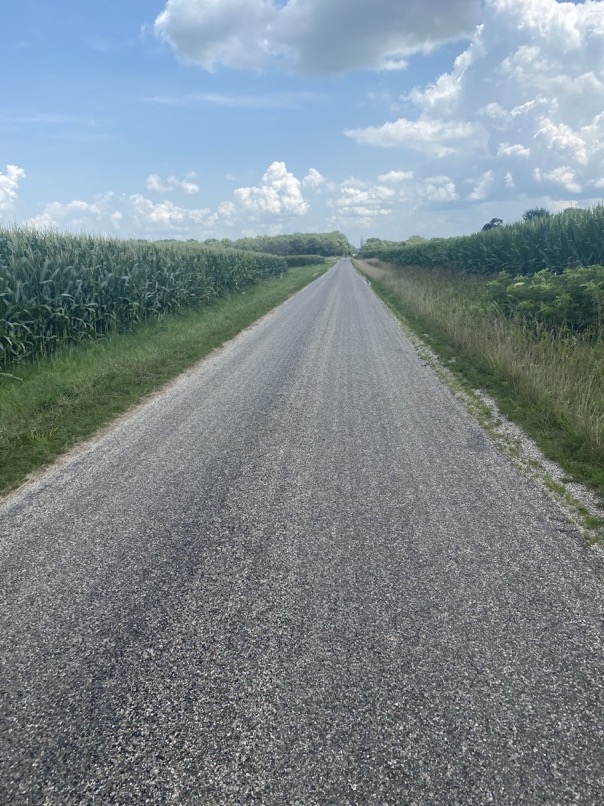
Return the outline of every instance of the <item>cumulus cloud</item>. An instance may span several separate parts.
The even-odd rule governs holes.
[[[317,169],[311,168],[306,176],[303,178],[302,183],[303,187],[312,189],[316,190],[326,183],[326,179]]]
[[[0,172],[0,212],[7,212],[12,210],[17,200],[19,185],[26,175],[24,169],[12,164],[6,166],[5,172]]]
[[[44,230],[48,229],[59,230],[68,229],[74,231],[94,231],[101,220],[111,216],[107,209],[114,194],[106,194],[93,203],[80,200],[75,200],[65,203],[55,201],[45,205],[41,213],[27,221],[28,225],[36,229]]]
[[[533,173],[534,177],[537,182],[547,182],[559,185],[567,192],[572,193],[580,193],[582,189],[582,185],[578,181],[576,174],[570,166],[561,166],[550,171],[542,171],[537,167]]]
[[[402,99],[410,110],[415,106],[415,114],[360,129],[349,129],[345,133],[359,143],[386,148],[410,149],[439,164],[458,186],[470,178],[473,187],[466,199],[473,202],[511,198],[510,193],[530,198],[563,192],[588,197],[604,178],[604,114],[601,107],[604,94],[604,3],[587,0],[584,4],[551,0],[485,0],[481,24],[476,27],[469,46],[457,57],[451,70],[426,86],[415,88]]]
[[[449,176],[436,176],[426,178],[423,183],[418,189],[418,201],[425,200],[432,202],[448,202],[453,201],[459,198],[455,183]]]
[[[363,180],[357,177],[350,177],[337,185],[327,204],[330,214],[330,226],[355,231],[366,229],[375,230],[376,222],[390,218],[400,222],[404,217],[421,209],[435,211],[460,198],[454,179],[446,175],[431,175],[422,177],[410,172],[393,170],[379,176],[373,181]],[[393,234],[394,240],[401,237],[399,232]]]
[[[208,209],[195,209],[180,207],[168,201],[157,204],[141,194],[126,195],[107,192],[90,201],[74,200],[65,203],[56,201],[46,204],[41,213],[27,221],[27,225],[43,230],[48,229],[63,231],[82,231],[112,234],[134,235],[149,237],[194,237],[196,230],[204,223],[210,212]]]
[[[135,220],[139,222],[162,225],[168,228],[177,228],[183,225],[200,224],[209,216],[210,210],[205,208],[194,209],[181,207],[168,200],[157,204],[140,194],[134,194],[129,197],[132,214]]]
[[[236,205],[231,201],[224,201],[218,205],[216,210],[207,220],[207,226],[211,229],[218,228],[218,230],[224,232],[224,228],[229,229],[235,226],[238,218],[238,211]]]
[[[90,200],[54,201],[45,205],[41,213],[24,223],[39,229],[53,229],[61,231],[82,231],[152,238],[192,238],[201,240],[213,236],[223,236],[226,231],[235,230],[236,237],[248,227],[255,233],[280,231],[290,218],[306,216],[311,207],[302,194],[303,186],[313,191],[332,186],[318,170],[311,168],[303,179],[296,177],[283,162],[275,161],[268,167],[257,186],[240,187],[233,191],[232,198],[218,203],[214,209],[180,205],[170,200],[155,201],[144,193],[125,194],[107,193]],[[146,180],[146,189],[156,193],[183,188],[183,181],[171,177],[165,180],[152,173]]]
[[[188,195],[193,195],[200,192],[199,184],[191,180],[195,179],[195,173],[191,172],[186,178],[181,180],[174,176],[170,176],[166,180],[162,180],[160,176],[156,174],[149,175],[146,181],[146,187],[148,191],[165,193],[179,190]]]
[[[447,176],[430,176],[426,178],[417,177],[413,172],[393,170],[379,176],[373,181],[363,180],[357,177],[349,177],[337,185],[327,204],[330,214],[330,226],[347,230],[358,231],[364,229],[375,230],[376,222],[389,219],[397,220],[422,206],[434,209],[445,203],[458,198],[456,187],[452,179]],[[393,234],[396,239],[401,234]]]
[[[426,117],[414,121],[403,118],[383,125],[349,130],[344,133],[360,143],[385,147],[405,147],[442,157],[454,154],[463,148],[473,145],[481,136],[482,132],[474,123],[462,121],[447,121]]]
[[[284,162],[275,161],[269,167],[263,176],[260,185],[253,187],[238,187],[234,192],[235,199],[244,210],[256,217],[261,217],[265,215],[286,217],[287,216],[302,216],[307,214],[310,208],[302,193],[302,182],[291,173]]]
[[[497,156],[501,157],[514,156],[526,158],[530,157],[530,149],[520,144],[515,144],[501,143],[497,151]]]
[[[392,170],[384,174],[383,174],[378,177],[378,181],[382,183],[393,184],[397,184],[408,182],[414,179],[414,172],[410,171],[398,171]]]
[[[393,205],[396,195],[393,189],[380,184],[374,185],[354,178],[350,178],[339,185],[337,191],[328,202],[328,207],[331,211],[331,222],[335,227],[345,229],[350,228],[355,229],[361,227],[374,227],[376,219],[390,216],[393,211]]]
[[[220,66],[247,69],[260,69],[272,64],[310,73],[327,73],[358,69],[391,70],[405,69],[410,54],[428,51],[442,43],[468,37],[480,17],[480,0],[376,0],[370,3],[357,0],[230,0],[169,0],[155,22],[156,35],[168,42],[181,57],[210,71]]]
[[[488,170],[482,174],[477,181],[473,181],[474,187],[468,198],[471,201],[480,201],[487,198],[488,192],[495,179],[495,172],[492,170]]]

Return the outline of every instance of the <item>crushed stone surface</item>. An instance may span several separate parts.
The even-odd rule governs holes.
[[[0,507],[0,802],[14,804],[261,804],[595,804],[604,802],[604,649],[602,569],[563,512],[502,453],[417,352],[363,279],[344,261],[84,450],[12,495]]]

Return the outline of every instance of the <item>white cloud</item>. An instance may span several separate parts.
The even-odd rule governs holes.
[[[516,185],[513,176],[511,172],[506,172],[505,176],[504,177],[504,184],[507,189],[515,189]]]
[[[202,223],[210,213],[210,209],[194,209],[179,207],[169,200],[156,204],[149,199],[140,194],[134,194],[129,197],[132,213],[136,221],[162,225],[169,228],[177,228],[186,225]]]
[[[537,168],[534,171],[534,177],[537,182],[550,182],[562,186],[567,192],[578,193],[582,192],[582,187],[578,180],[575,172],[569,166],[562,166],[550,171],[544,172]]]
[[[378,181],[382,183],[391,184],[398,184],[407,182],[414,179],[414,172],[410,171],[398,171],[392,170],[387,173],[378,176]]]
[[[488,192],[495,179],[495,172],[492,170],[488,170],[482,174],[482,175],[478,180],[474,182],[474,188],[468,196],[469,201],[481,201],[487,198]]]
[[[530,157],[530,149],[520,144],[515,144],[501,143],[497,151],[497,156],[501,157],[512,156],[516,156],[526,158]]]
[[[45,205],[41,213],[25,222],[29,226],[39,229],[48,229],[77,232],[81,231],[152,238],[173,237],[195,237],[208,218],[211,210],[180,207],[168,200],[157,204],[141,194],[126,195],[108,192],[97,197],[91,201],[77,200],[66,202],[53,201]]]
[[[302,216],[307,214],[310,208],[308,203],[302,195],[302,182],[291,173],[284,162],[275,161],[269,167],[263,176],[260,185],[255,187],[238,187],[234,192],[235,199],[244,210],[256,217],[261,217],[266,215],[283,217],[288,216]]]
[[[12,210],[17,200],[18,189],[21,182],[26,176],[24,169],[12,164],[6,166],[5,172],[0,172],[0,212],[7,212]]]
[[[270,0],[220,0],[168,0],[165,8],[155,21],[155,33],[170,43],[183,59],[198,64],[211,72],[218,64],[236,68],[253,69],[265,64],[271,55],[271,29],[278,13]]]
[[[235,226],[238,218],[238,211],[236,205],[231,201],[226,201],[219,204],[216,211],[207,219],[207,226],[211,229],[218,228],[219,232],[225,228],[229,229]]]
[[[171,192],[179,190],[188,195],[193,195],[199,193],[200,189],[199,185],[195,182],[191,181],[195,178],[195,173],[191,172],[185,179],[179,179],[174,176],[169,176],[166,180],[162,180],[160,176],[156,174],[149,175],[146,181],[146,187],[148,191],[164,193]]]
[[[390,218],[399,221],[422,208],[434,210],[460,198],[455,183],[451,177],[444,175],[418,177],[413,173],[392,170],[377,177],[376,182],[366,181],[356,177],[350,177],[339,184],[326,205],[331,212],[330,225],[339,228],[356,231],[367,229],[375,231],[376,223]],[[393,239],[400,239],[401,235],[393,233]]]
[[[311,168],[306,176],[303,178],[302,183],[303,187],[307,187],[315,190],[319,188],[326,183],[326,179],[317,169]]]
[[[541,198],[546,187],[548,193],[590,194],[604,176],[604,114],[601,107],[604,94],[604,2],[557,2],[553,0],[485,0],[481,24],[475,28],[471,43],[456,60],[451,71],[425,87],[416,87],[404,97],[406,116],[385,123],[344,132],[359,143],[381,147],[409,149],[438,160],[439,168],[458,187],[468,179],[473,187],[466,200],[473,202],[510,200],[512,191],[521,199]],[[423,167],[414,159],[415,176],[426,174],[433,161]],[[410,103],[416,107],[415,116],[407,111]]]
[[[404,195],[393,188],[379,182],[375,184],[360,179],[356,177],[350,177],[339,184],[332,196],[327,202],[327,206],[331,213],[328,225],[338,229],[345,229],[374,228],[377,220],[386,218],[392,215],[398,201]]]
[[[228,108],[258,110],[265,109],[300,109],[312,104],[322,103],[326,102],[326,96],[322,93],[307,91],[285,93],[249,94],[217,93],[194,93],[146,96],[142,100],[147,103],[178,107],[186,107],[204,105],[211,105]]]
[[[208,237],[226,235],[225,231],[235,230],[236,237],[248,227],[255,233],[280,231],[291,217],[305,216],[311,208],[302,195],[303,182],[287,169],[286,163],[275,161],[266,170],[258,186],[236,188],[231,199],[223,200],[213,209],[179,205],[170,200],[155,201],[143,193],[125,194],[106,193],[88,201],[76,200],[65,202],[54,201],[46,204],[41,213],[24,223],[39,229],[53,229],[61,231],[82,231],[159,239],[164,238],[192,238],[201,240]],[[146,180],[147,190],[161,192],[182,187],[184,181],[171,177],[165,180],[152,173]],[[333,187],[317,169],[311,169],[304,178],[306,186],[313,190]],[[188,174],[187,182],[193,177]]]
[[[423,187],[419,192],[420,197],[423,196],[427,201],[434,202],[448,202],[453,201],[459,198],[454,181],[449,176],[437,176],[427,178],[424,183]]]
[[[183,59],[197,64],[210,71],[221,65],[234,68],[257,69],[273,64],[311,73],[327,73],[358,69],[399,70],[406,68],[406,57],[414,53],[427,52],[440,44],[469,36],[479,18],[480,0],[375,0],[371,3],[347,0],[290,0],[286,3],[269,0],[169,0],[155,22],[155,34],[169,43]]]
[[[415,121],[402,118],[396,121],[368,128],[347,130],[345,134],[360,143],[385,147],[404,147],[421,151],[427,154],[443,157],[453,154],[470,144],[474,144],[481,133],[477,126],[471,122],[461,121],[450,122],[425,116]]]
[[[113,199],[113,194],[109,193],[100,197],[92,203],[81,200],[75,200],[65,203],[56,201],[46,204],[41,213],[27,221],[27,225],[40,230],[50,229],[63,230],[68,229],[72,231],[86,231],[95,230],[99,223],[110,215],[109,209]]]

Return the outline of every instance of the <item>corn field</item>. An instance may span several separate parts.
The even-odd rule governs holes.
[[[258,280],[283,274],[287,269],[284,259],[273,255],[232,250],[207,248],[195,243],[128,241],[92,236],[63,235],[16,228],[6,229],[0,227],[0,372],[16,362],[33,359],[50,354],[60,345],[127,331],[148,319],[188,308],[230,292],[240,291]]]
[[[556,215],[498,227],[470,235],[450,238],[434,238],[429,240],[393,245],[386,242],[370,254],[362,251],[361,257],[377,257],[385,261],[401,265],[413,265],[430,268],[449,268],[466,273],[492,275],[504,272],[513,275],[532,275],[544,269],[559,273],[570,267],[604,264],[604,206],[598,206],[588,210],[570,209]]]

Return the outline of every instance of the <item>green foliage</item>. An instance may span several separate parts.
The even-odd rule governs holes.
[[[503,225],[503,220],[499,218],[494,217],[487,223],[481,228],[483,232],[491,230],[495,228]]]
[[[386,241],[378,238],[373,237],[367,239],[363,244],[359,253],[359,256],[365,259],[378,258],[386,250],[401,248],[405,246],[408,242],[403,241],[397,242]],[[413,236],[417,238],[418,236]]]
[[[527,210],[523,213],[522,217],[524,221],[528,221],[532,220],[536,218],[545,218],[550,216],[551,214],[547,209],[540,207],[542,208],[532,208]]]
[[[96,429],[108,423],[146,395],[161,388],[164,384],[195,363],[322,274],[325,268],[315,266],[296,269],[248,288],[245,294],[235,294],[218,298],[207,305],[149,320],[130,332],[66,347],[47,358],[18,366],[14,374],[0,373],[0,493],[18,484],[31,471],[44,465],[75,443],[92,435]]]
[[[59,345],[130,330],[140,322],[209,301],[228,292],[236,292],[261,279],[280,275],[288,270],[284,260],[278,257],[220,248],[211,249],[195,243],[130,241],[88,236],[61,235],[24,229],[0,229],[0,371],[12,363],[49,354]]]
[[[590,333],[600,337],[604,332],[604,266],[596,265],[565,270],[560,275],[544,269],[529,277],[518,275],[514,278],[508,273],[502,273],[487,285],[492,300],[497,304],[498,308],[508,316],[517,316],[555,330],[563,329]]]
[[[349,255],[354,251],[344,234],[335,230],[334,232],[318,234],[314,233],[296,233],[287,235],[269,236],[260,236],[253,238],[242,238],[231,243],[235,248],[285,256],[290,255],[318,255],[326,257]]]
[[[375,254],[367,255],[363,248],[362,257],[378,257],[385,261],[401,265],[414,265],[430,268],[450,268],[460,272],[495,276],[503,270],[511,275],[529,276],[546,268],[558,274],[570,267],[604,264],[604,206],[600,205],[589,210],[570,209],[556,215],[534,217],[527,221],[495,227],[487,231],[453,238],[434,238],[424,242],[400,244],[385,243]]]
[[[371,276],[373,285],[416,332],[443,360],[452,371],[462,373],[471,389],[481,389],[496,398],[502,411],[520,424],[550,458],[562,465],[570,476],[587,481],[604,495],[604,341],[559,328],[542,327],[524,316],[503,316],[483,278],[443,270],[427,271],[418,267],[359,267]],[[602,288],[603,267],[594,267],[594,272],[578,269],[559,281],[568,287]],[[525,282],[514,293],[531,283],[526,277],[514,278],[509,276],[500,289],[502,304],[507,300],[507,290],[512,281]],[[535,286],[557,283],[556,275],[544,271],[542,279],[535,278]]]
[[[318,265],[325,263],[326,258],[315,254],[313,255],[286,255],[284,259],[288,268],[301,267],[301,266]]]

